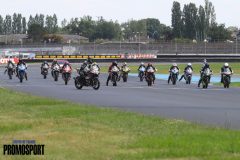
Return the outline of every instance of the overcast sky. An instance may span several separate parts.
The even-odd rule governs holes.
[[[51,14],[56,13],[61,21],[64,17],[68,20],[73,17],[81,17],[85,15],[89,15],[96,19],[101,16],[108,20],[117,20],[120,22],[124,22],[131,19],[153,18],[157,18],[163,23],[169,25],[171,24],[171,12],[172,4],[174,0],[0,0],[1,4],[0,14],[5,16],[7,14],[11,14],[11,16],[14,12],[21,13],[27,17],[31,14],[42,13],[47,14]],[[236,26],[240,27],[240,0],[211,0],[214,4],[217,16],[217,23],[224,23],[228,26]],[[182,5],[191,2],[195,3],[198,7],[200,4],[204,5],[204,0],[178,0]]]

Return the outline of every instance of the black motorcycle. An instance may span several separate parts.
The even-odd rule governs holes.
[[[81,73],[80,71],[79,76],[78,76],[74,78],[75,83],[75,87],[78,89],[82,89],[83,86],[89,87],[89,86],[93,87],[94,90],[98,90],[100,88],[100,84],[99,77],[100,72],[98,68],[94,68],[94,66],[90,71],[86,77],[82,71]]]
[[[139,76],[141,83],[144,79],[145,68],[143,67],[142,66],[139,70]]]
[[[170,80],[171,80],[173,85],[176,85],[176,83],[178,79],[179,70],[176,68],[175,68],[171,70],[170,73],[170,78],[171,76]]]
[[[42,68],[41,74],[42,74],[44,79],[46,79],[48,74],[48,69],[50,68],[46,65],[45,64]]]
[[[114,66],[111,71],[111,78],[110,79],[113,84],[113,86],[117,86],[117,83],[119,75],[119,69],[118,68]]]
[[[223,82],[224,88],[229,88],[230,87],[231,79],[231,74],[233,73],[229,72],[224,72],[223,75]]]
[[[130,68],[128,67],[124,67],[121,71],[121,73],[118,79],[119,82],[122,76],[123,82],[127,82],[129,71],[130,73]]]
[[[186,84],[191,84],[192,78],[192,72],[193,72],[191,68],[188,68],[185,73],[184,75],[185,81],[186,79]]]
[[[13,74],[15,71],[14,67],[12,66],[8,66],[7,70],[9,78],[10,79],[12,79]]]
[[[145,77],[148,84],[148,86],[152,86],[154,80],[154,76],[155,70],[153,68],[149,68],[146,73],[146,77]]]
[[[210,77],[212,74],[212,73],[210,69],[206,69],[203,73],[202,78],[202,85],[204,89],[207,89],[210,82]]]

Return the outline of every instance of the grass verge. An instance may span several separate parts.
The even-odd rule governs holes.
[[[232,82],[230,85],[230,87],[240,87],[240,82]],[[220,86],[224,86],[223,85],[222,83],[214,83],[214,85]]]
[[[62,160],[82,160],[106,160],[114,159],[118,160],[165,159],[183,160],[192,159],[224,159],[228,160],[233,159],[240,160],[240,131],[206,127],[179,120],[170,120],[133,113],[124,112],[112,109],[98,108],[90,106],[75,104],[69,102],[44,98],[18,93],[4,89],[0,89],[0,140],[1,144],[0,148],[2,151],[2,145],[11,143],[13,139],[28,140],[35,140],[41,144],[45,144],[45,156],[37,158],[55,160],[55,159]],[[35,159],[37,157],[12,156],[4,156],[0,153],[0,159]]]

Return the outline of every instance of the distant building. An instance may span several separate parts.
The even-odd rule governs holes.
[[[10,34],[8,35],[0,35],[0,44],[20,44],[24,43],[24,42],[28,37],[28,35],[26,34]]]
[[[77,35],[63,34],[48,34],[50,35],[46,35],[50,37],[56,36],[61,38],[61,43],[68,44],[75,44],[84,43],[88,43],[89,41],[89,39],[85,37]]]

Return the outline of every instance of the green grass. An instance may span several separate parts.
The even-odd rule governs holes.
[[[240,87],[240,82],[232,82],[230,85],[230,87]],[[223,86],[223,84],[221,83],[213,83],[218,86]]]
[[[169,160],[187,160],[210,159],[217,160],[221,159],[228,160],[240,160],[240,131],[208,127],[194,124],[179,120],[172,120],[132,113],[124,112],[112,109],[98,108],[90,106],[74,104],[69,102],[36,97],[11,91],[4,89],[0,89],[0,143],[1,141],[0,150],[2,145],[11,143],[13,139],[33,139],[41,144],[45,144],[45,150],[46,156],[37,158],[52,160],[63,160],[67,159],[72,160],[111,160],[139,160],[143,159],[148,160],[164,159]],[[1,152],[0,159],[36,159],[36,157],[14,156],[4,156]]]
[[[164,63],[165,64],[158,63],[154,64],[154,63],[152,64],[158,69],[157,73],[166,74],[168,74],[168,71],[171,65],[171,63],[168,64]],[[210,63],[210,66],[213,71],[213,74],[220,74],[220,70],[223,65],[223,63]],[[240,63],[230,63],[230,65],[234,71],[235,74],[240,74]],[[202,68],[202,64],[196,63],[194,63],[193,65],[192,63],[195,74],[198,74],[201,68]],[[131,73],[137,73],[138,65],[130,65],[131,71]],[[186,67],[186,64],[182,64],[182,63],[178,65],[181,71],[181,73],[183,72],[185,67]],[[103,72],[107,72],[108,67],[107,66],[103,66],[102,68],[101,66],[101,71]]]

